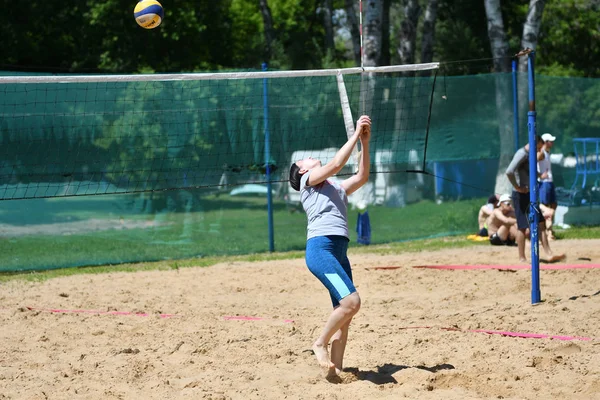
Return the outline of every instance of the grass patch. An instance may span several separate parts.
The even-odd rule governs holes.
[[[56,269],[74,267],[219,256],[231,256],[269,252],[268,216],[265,198],[186,194],[175,192],[167,194],[153,194],[152,198],[127,195],[83,198],[41,199],[0,203],[0,220],[8,220],[18,234],[0,240],[0,271],[7,272]],[[469,232],[476,229],[476,214],[482,200],[468,200],[439,204],[429,201],[424,201],[400,208],[378,206],[369,208],[373,245]],[[306,215],[302,212],[290,212],[283,201],[273,201],[273,215],[275,250],[281,252],[304,250],[306,238]],[[349,210],[349,225],[351,246],[356,246],[356,227],[358,211]]]
[[[39,282],[61,277],[84,274],[100,274],[122,272],[155,271],[194,267],[208,267],[220,263],[228,263],[238,261],[256,262],[276,260],[299,259],[304,257],[304,250],[294,251],[224,256],[215,256],[151,262],[126,263],[115,265],[107,265],[57,269],[42,271],[7,273],[0,273],[0,282],[19,281]],[[366,246],[354,246],[349,249],[350,259],[355,254],[369,254],[384,255],[415,252],[434,251],[452,248],[467,248],[477,246],[489,246],[488,242],[475,242],[467,239],[461,235],[408,241]],[[573,227],[568,230],[557,230],[556,235],[561,239],[600,239],[600,227]]]
[[[573,226],[568,229],[554,229],[555,237],[558,239],[596,239],[600,238],[600,226]]]
[[[0,221],[11,229],[26,229],[29,233],[0,238],[0,273],[6,273],[0,279],[22,276],[28,279],[46,279],[46,273],[26,273],[33,271],[57,271],[55,276],[65,276],[73,274],[182,268],[188,266],[204,266],[234,260],[255,261],[303,257],[306,239],[306,215],[302,212],[290,212],[283,201],[274,201],[273,214],[276,253],[269,253],[268,217],[265,198],[221,196],[190,193],[171,192],[140,196],[124,195],[7,202],[0,202]],[[477,212],[486,199],[472,199],[439,204],[426,200],[400,208],[377,206],[369,208],[372,231],[372,246],[361,246],[356,243],[357,210],[349,210],[350,252],[384,254],[456,248],[489,244],[465,240],[466,235],[476,231]],[[558,239],[600,238],[600,227],[575,227],[568,230],[556,230]],[[94,229],[103,224],[104,229]]]

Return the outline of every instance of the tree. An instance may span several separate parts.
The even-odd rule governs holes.
[[[391,0],[383,0],[382,21],[381,30],[382,28],[381,49],[380,61],[379,65],[391,65],[390,42],[390,16]]]
[[[415,63],[415,57],[416,39],[418,20],[421,13],[421,8],[417,0],[404,0],[404,19],[401,24],[400,38],[398,52],[402,64],[411,64]]]
[[[500,0],[485,0],[485,6],[488,25],[488,33],[496,75],[495,84],[496,86],[495,95],[498,123],[498,132],[500,140],[500,151],[495,188],[495,193],[511,193],[511,186],[505,174],[506,169],[510,163],[514,152],[514,137],[512,133],[511,95],[510,76],[502,73],[509,71],[508,45],[506,37],[500,4]]]
[[[501,8],[500,0],[484,0],[488,27],[488,34],[493,60],[495,72],[506,72],[510,71],[508,52],[508,43],[505,31]]]
[[[376,66],[380,65],[382,45],[382,38],[383,32],[382,28],[383,14],[383,0],[368,0],[365,12],[364,41],[363,40],[364,52],[364,66]]]
[[[422,33],[421,63],[430,63],[433,59],[435,36],[435,29],[437,14],[438,0],[428,0],[427,6],[424,17]]]
[[[545,4],[545,0],[530,0],[528,13],[523,27],[523,31],[521,43],[521,48],[524,49],[528,48],[535,50],[537,46],[543,12]],[[519,72],[526,72],[527,68],[526,57],[519,57]]]
[[[356,15],[355,2],[354,0],[345,0],[345,10],[348,20],[349,26],[349,30],[351,34],[352,43],[354,59],[356,65],[361,65],[361,50],[360,35],[359,24],[358,19]]]
[[[528,48],[534,50],[537,48],[538,39],[540,32],[540,27],[542,23],[542,16],[544,12],[544,5],[546,4],[545,0],[530,0],[529,5],[529,10],[527,13],[527,17],[523,26],[523,37],[521,40],[521,49],[526,49]],[[523,72],[527,72],[527,64],[520,59],[519,62],[519,71]]]
[[[273,21],[270,8],[267,0],[259,0],[259,6],[263,21],[264,28],[265,46],[265,62],[269,62],[272,54],[272,44],[274,40],[274,36]]]
[[[325,32],[325,38],[324,42],[325,52],[328,53],[333,54],[335,47],[334,39],[333,18],[333,0],[323,0],[323,4],[321,10]]]
[[[539,35],[539,49],[536,59],[536,71],[549,75],[560,76],[600,77],[600,41],[598,37],[598,21],[600,21],[600,5],[599,1],[563,0],[558,0],[546,3]]]

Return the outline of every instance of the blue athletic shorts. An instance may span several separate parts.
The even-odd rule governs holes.
[[[352,273],[350,263],[347,257],[347,252],[349,240],[344,236],[320,236],[309,239],[306,246],[306,264],[313,275],[318,278],[321,282],[329,291],[333,307],[339,306],[339,301],[352,293],[356,292],[352,279]]]
[[[553,182],[541,182],[539,186],[539,200],[541,204],[548,205],[556,203],[556,193],[555,186]]]
[[[512,200],[515,213],[517,221],[517,225],[518,229],[523,230],[527,229],[530,226],[529,221],[530,193],[522,193],[514,191],[512,193]],[[538,206],[538,222],[544,221],[543,216]]]

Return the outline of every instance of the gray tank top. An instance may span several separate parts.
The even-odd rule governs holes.
[[[345,190],[337,183],[329,179],[315,186],[306,186],[311,172],[310,170],[301,177],[300,188],[301,202],[306,213],[308,221],[307,228],[307,239],[318,236],[337,235],[349,238],[347,218],[347,211],[348,199]]]

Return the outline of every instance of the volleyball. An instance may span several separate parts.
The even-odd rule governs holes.
[[[152,29],[158,27],[161,23],[163,19],[164,13],[163,7],[158,1],[154,0],[142,0],[137,3],[134,9],[134,16],[137,24],[146,29]]]

